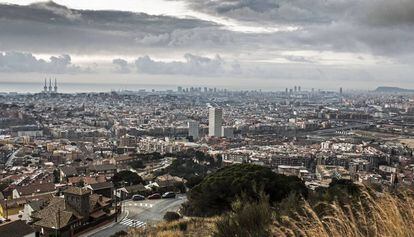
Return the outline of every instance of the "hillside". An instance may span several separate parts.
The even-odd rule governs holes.
[[[294,236],[315,237],[340,237],[344,236],[357,237],[388,237],[401,236],[403,237],[414,236],[414,222],[412,221],[414,217],[414,194],[410,191],[405,191],[397,194],[387,193],[380,193],[374,194],[373,190],[363,187],[360,197],[343,201],[335,201],[331,202],[323,201],[312,204],[312,202],[302,200],[298,203],[284,203],[286,209],[293,208],[289,211],[285,210],[280,212],[272,208],[272,214],[268,225],[269,236],[283,236],[287,237]],[[140,236],[155,237],[179,237],[189,236],[193,237],[206,236],[212,236],[221,237],[233,235],[223,235],[217,232],[217,227],[223,228],[223,222],[226,217],[205,218],[192,218],[168,223],[166,222],[144,231],[131,230],[128,235],[132,237]],[[230,214],[230,223],[239,219],[241,215],[247,215],[244,212]],[[260,236],[253,233],[239,236]],[[257,205],[256,210],[260,211],[263,206]],[[250,217],[250,221],[256,220]],[[240,224],[239,228],[244,228]]]
[[[414,93],[414,90],[410,89],[406,89],[397,87],[392,87],[380,86],[382,87],[378,87],[375,91],[375,92],[386,93]]]
[[[184,207],[184,211],[190,209],[189,213],[198,216],[203,212],[205,217],[187,217],[181,220],[162,223],[155,227],[148,228],[144,231],[140,230],[130,231],[128,236],[146,236],[150,237],[201,236],[226,237],[236,236],[245,237],[282,236],[327,237],[375,237],[414,236],[414,191],[403,187],[397,190],[385,191],[378,187],[370,187],[360,184],[355,184],[348,180],[333,180],[328,188],[319,188],[311,192],[298,192],[302,187],[299,180],[292,177],[274,174],[267,169],[259,166],[245,164],[223,168],[208,176],[191,190],[189,196],[189,201]],[[259,185],[260,189],[255,189],[254,185]]]

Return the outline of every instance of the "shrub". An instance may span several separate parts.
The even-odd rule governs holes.
[[[251,200],[244,195],[244,197],[240,198],[232,204],[232,210],[224,215],[218,220],[216,224],[217,230],[213,236],[216,237],[226,237],[230,236],[247,237],[262,237],[269,236],[270,232],[269,230],[271,222],[271,209],[269,203],[268,197],[262,193],[259,201],[255,202]]]
[[[168,222],[177,220],[181,218],[181,216],[176,212],[166,212],[163,218],[164,218],[164,220],[168,221]]]
[[[117,232],[114,234],[109,237],[117,237],[126,236],[129,234],[125,231],[120,231],[118,232]]]
[[[250,164],[239,164],[223,168],[203,179],[201,183],[195,186],[189,193],[188,198],[189,202],[186,208],[186,214],[201,216],[210,216],[220,214],[231,209],[231,203],[235,201],[237,196],[240,196],[242,193],[253,200],[259,201],[259,194],[258,189],[263,190],[265,194],[269,196],[270,203],[279,202],[293,192],[303,196],[307,196],[307,190],[304,184],[299,178],[291,176],[287,176],[274,173],[269,168]]]

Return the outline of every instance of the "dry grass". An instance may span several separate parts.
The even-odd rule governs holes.
[[[274,221],[273,231],[276,236],[296,236],[311,237],[315,236],[322,237],[340,237],[344,236],[355,237],[409,237],[414,236],[414,197],[412,193],[407,191],[398,195],[384,194],[379,197],[374,197],[371,192],[365,190],[362,195],[358,200],[348,204],[342,204],[334,203],[330,204],[326,203],[320,203],[312,207],[305,201],[303,205],[294,215],[288,217],[284,216],[278,221]]]
[[[144,230],[143,229],[135,230],[130,230],[129,235],[127,236],[134,237],[140,236],[145,237],[192,237],[205,236],[207,237],[212,235],[215,229],[215,225],[217,218],[192,218],[170,222],[164,222],[159,224],[155,227],[150,227]]]
[[[399,139],[400,143],[407,145],[409,148],[414,149],[414,139],[400,139],[400,141]]]

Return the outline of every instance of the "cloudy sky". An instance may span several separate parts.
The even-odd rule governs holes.
[[[28,0],[0,1],[0,86],[18,82],[39,82],[44,77],[54,76],[64,82],[113,84],[184,85],[193,86],[215,85],[223,87],[246,89],[282,89],[299,83],[304,88],[320,88],[333,89],[341,87],[352,89],[373,89],[380,85],[407,87],[414,88],[414,0],[162,0],[57,0],[53,2],[40,2]]]

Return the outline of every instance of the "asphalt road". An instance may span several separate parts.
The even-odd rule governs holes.
[[[111,224],[94,231],[90,232],[81,236],[85,237],[87,236],[94,237],[106,237],[123,230],[125,231],[131,228],[143,228],[149,225],[153,225],[163,220],[164,214],[168,211],[177,211],[186,200],[186,195],[178,195],[176,198],[172,199],[147,200],[139,201],[135,201],[129,200],[122,203],[122,207],[123,211],[119,218],[118,222]]]

